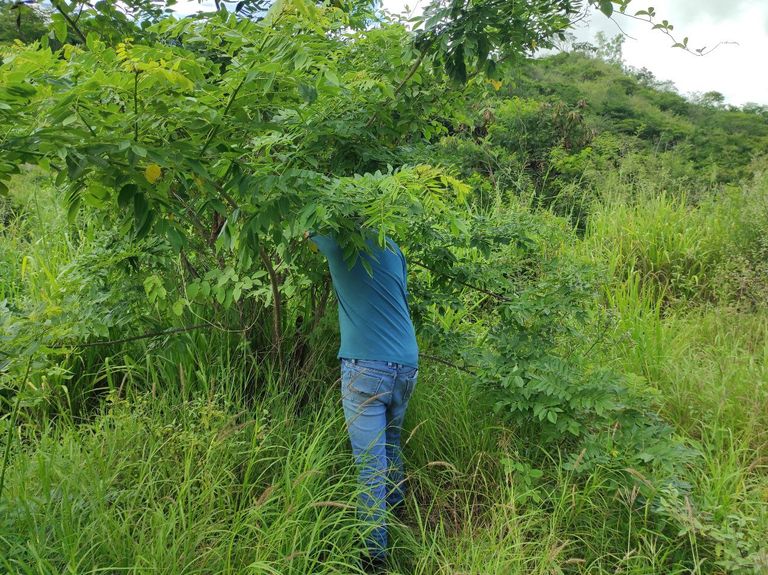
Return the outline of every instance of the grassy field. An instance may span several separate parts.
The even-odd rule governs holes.
[[[594,209],[587,232],[559,249],[603,266],[609,275],[600,304],[615,318],[605,343],[596,350],[601,362],[623,372],[656,399],[661,414],[696,455],[686,469],[686,510],[661,513],[635,490],[614,488],[610,470],[597,469],[587,477],[570,472],[559,452],[544,452],[526,460],[537,440],[497,421],[491,401],[468,376],[443,365],[425,363],[410,407],[404,436],[410,488],[405,519],[392,518],[394,573],[426,575],[768,573],[768,314],[761,271],[768,228],[768,179],[758,179],[748,187],[697,205],[652,191],[638,199],[604,198]],[[188,332],[77,353],[47,350],[46,361],[32,361],[30,377],[21,382],[12,369],[3,374],[0,413],[10,413],[19,397],[19,415],[13,427],[8,416],[0,420],[2,445],[12,438],[0,507],[0,573],[310,574],[355,573],[364,533],[355,518],[356,489],[332,357],[301,377],[279,373],[251,359],[235,337],[215,330]],[[75,306],[83,318],[94,312],[100,298],[79,271],[104,254],[107,245],[95,222],[73,228],[43,176],[27,175],[17,180],[11,200],[0,207],[0,309],[54,317],[61,306]]]

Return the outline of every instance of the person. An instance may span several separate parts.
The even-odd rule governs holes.
[[[344,260],[342,248],[332,236],[306,232],[307,236],[327,259],[337,300],[341,340],[338,356],[341,361],[341,386],[343,410],[354,457],[358,469],[361,492],[357,513],[370,529],[366,544],[368,554],[363,561],[367,572],[382,572],[386,566],[388,537],[386,523],[387,507],[394,510],[404,505],[404,473],[400,441],[404,416],[417,380],[418,370],[418,348],[407,299],[406,260],[398,245],[391,238],[386,238],[386,247],[381,247],[374,237],[366,240],[370,253],[361,252],[351,267]],[[371,265],[367,270],[363,259]]]

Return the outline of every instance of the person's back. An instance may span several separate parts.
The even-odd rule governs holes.
[[[339,305],[339,316],[341,343],[338,354],[339,358],[388,361],[418,367],[418,349],[407,300],[406,262],[401,250],[392,240],[387,240],[387,248],[382,248],[372,239],[368,241],[372,254],[360,254],[351,269],[344,260],[342,250],[332,237],[315,235],[310,237],[327,259]],[[370,274],[363,264],[363,258],[370,264]]]
[[[341,360],[341,387],[344,412],[354,456],[359,468],[359,480],[362,487],[359,509],[360,518],[372,524],[371,534],[365,542],[369,553],[365,561],[368,570],[375,572],[384,566],[387,551],[386,507],[398,507],[404,503],[404,474],[400,445],[400,438],[405,411],[415,386],[418,372],[418,349],[407,300],[406,261],[399,247],[389,238],[384,249],[372,239],[368,241],[372,254],[361,253],[351,268],[344,260],[342,249],[333,237],[315,235],[310,238],[327,258],[338,302],[341,343],[338,356]],[[363,263],[362,257],[370,264],[370,272]]]

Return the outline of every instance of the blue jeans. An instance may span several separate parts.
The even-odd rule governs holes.
[[[408,403],[416,383],[418,368],[391,362],[382,361],[341,359],[341,384],[343,408],[354,457],[359,469],[359,481],[361,489],[358,510],[359,517],[371,527],[366,543],[371,559],[385,559],[387,546],[386,507],[400,504],[404,498],[404,474],[400,442],[403,420]]]

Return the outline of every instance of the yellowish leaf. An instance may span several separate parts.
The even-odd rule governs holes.
[[[153,184],[159,180],[162,176],[162,170],[160,166],[154,163],[147,166],[144,173],[145,177],[148,182]]]

